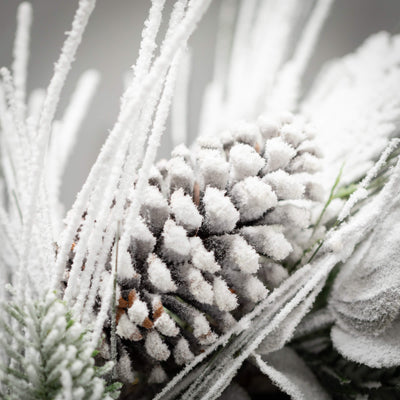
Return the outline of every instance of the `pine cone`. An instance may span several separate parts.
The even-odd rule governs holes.
[[[169,161],[163,160],[153,167],[147,190],[141,202],[141,218],[132,229],[130,250],[118,265],[118,287],[117,335],[119,347],[119,369],[122,380],[131,380],[130,368],[143,371],[149,366],[149,382],[159,383],[166,379],[165,369],[175,368],[188,362],[206,346],[212,343],[237,320],[268,295],[268,290],[278,285],[288,274],[280,263],[289,259],[293,249],[298,247],[295,233],[309,225],[310,212],[304,205],[304,200],[318,201],[319,188],[311,176],[319,167],[319,155],[313,143],[311,129],[299,118],[287,113],[276,120],[260,117],[256,123],[241,123],[217,137],[201,137],[191,152],[183,144],[175,148]]]

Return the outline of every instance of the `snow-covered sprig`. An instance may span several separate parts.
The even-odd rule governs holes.
[[[88,345],[90,338],[81,325],[73,320],[66,307],[65,303],[59,300],[55,293],[50,292],[41,299],[25,303],[18,302],[16,298],[3,305],[7,318],[1,320],[1,330],[0,341],[4,355],[0,364],[0,390],[1,398],[10,400],[25,399],[34,400],[55,399],[59,400],[86,399],[96,400],[105,399],[116,399],[119,395],[119,384],[114,384],[107,386],[103,376],[109,373],[112,367],[112,363],[106,364],[102,367],[96,367],[93,352]]]

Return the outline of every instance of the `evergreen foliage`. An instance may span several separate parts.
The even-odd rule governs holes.
[[[31,400],[98,400],[102,399],[107,400],[119,398],[119,383],[106,386],[102,376],[108,373],[112,367],[112,362],[101,367],[96,367],[92,352],[88,346],[87,334],[80,324],[73,320],[64,303],[58,299],[54,292],[41,299],[25,304],[19,304],[16,299],[4,305],[5,314],[10,318],[1,320],[1,328],[0,342],[3,350],[6,354],[6,363],[1,365],[0,386],[0,397],[9,400],[18,400],[22,399]]]

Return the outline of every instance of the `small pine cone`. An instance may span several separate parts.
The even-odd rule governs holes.
[[[312,174],[318,169],[320,156],[312,141],[311,135],[300,118],[286,114],[276,121],[261,116],[256,123],[239,123],[235,129],[225,132],[219,137],[201,137],[191,152],[182,144],[174,150],[169,161],[161,160],[151,171],[148,187],[141,204],[140,219],[132,229],[131,244],[118,276],[119,298],[117,317],[117,335],[120,353],[131,357],[133,369],[143,370],[147,365],[149,381],[159,383],[166,379],[166,373],[188,362],[206,346],[211,344],[257,303],[268,295],[269,290],[286,278],[287,273],[280,263],[288,259],[296,246],[294,232],[308,227],[310,214],[303,202],[318,200]],[[289,241],[287,232],[291,233]]]

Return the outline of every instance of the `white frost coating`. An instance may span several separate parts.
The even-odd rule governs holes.
[[[268,290],[260,280],[254,276],[248,276],[244,281],[243,286],[246,296],[252,301],[256,303],[262,300],[267,297],[268,293]]]
[[[379,170],[383,167],[391,153],[399,146],[400,140],[398,139],[392,139],[389,144],[381,155],[377,163],[368,172],[368,173],[354,193],[352,193],[348,201],[341,211],[338,217],[338,221],[343,221],[350,213],[355,204],[360,201],[367,197],[368,193],[366,188],[372,180],[378,174]]]
[[[201,183],[203,187],[209,185],[220,189],[225,189],[228,182],[229,176],[229,163],[225,159],[222,154],[219,150],[206,148],[199,151],[198,157],[198,161],[199,169],[203,180]]]
[[[191,247],[191,258],[192,256],[191,262],[195,267],[203,271],[208,271],[206,272],[214,273],[222,268],[217,264],[215,260],[214,253],[206,250],[201,239],[195,236],[189,239]]]
[[[31,183],[29,190],[30,199],[27,206],[27,211],[22,240],[23,251],[22,268],[24,268],[28,265],[32,242],[31,238],[37,201],[44,169],[46,151],[51,130],[51,124],[54,118],[59,101],[61,92],[70,69],[87,23],[95,4],[95,0],[81,0],[73,20],[72,27],[63,45],[62,51],[55,67],[55,72],[51,80],[47,90],[39,121],[39,125],[37,131],[37,153],[32,162]],[[24,275],[21,270],[20,282],[23,285],[25,281]]]
[[[220,277],[216,277],[213,284],[214,298],[215,303],[221,311],[231,311],[236,308],[238,304],[236,295],[230,291],[228,286],[224,280]]]
[[[290,229],[290,227],[306,228],[310,225],[311,219],[311,214],[310,210],[305,207],[300,206],[293,204],[280,204],[276,207],[264,217],[265,222],[272,225],[275,224],[280,224],[286,226]]]
[[[182,267],[182,272],[188,286],[189,292],[193,295],[195,299],[201,303],[208,304],[213,304],[214,295],[212,286],[204,279],[201,273],[198,269],[192,268],[187,265]]]
[[[392,37],[386,32],[380,32],[370,37],[353,53],[339,60],[333,62],[323,69],[315,83],[308,97],[302,104],[302,111],[309,116],[317,129],[316,141],[320,148],[325,150],[325,161],[326,167],[323,171],[324,181],[333,183],[342,164],[346,161],[343,171],[342,178],[342,183],[348,183],[363,176],[369,169],[372,164],[371,160],[378,156],[387,144],[390,137],[396,130],[396,123],[399,113],[399,99],[395,96],[396,88],[400,83],[400,71],[398,67],[400,42],[398,35]],[[360,65],[365,66],[360,73]],[[335,114],[335,118],[330,117]]]
[[[211,329],[209,324],[205,316],[199,313],[194,317],[193,322],[193,333],[195,337],[200,338],[209,338],[214,337],[215,334],[211,332]]]
[[[234,185],[231,191],[231,194],[236,206],[238,207],[242,221],[249,221],[254,220],[260,217],[269,209],[273,207],[277,204],[277,197],[269,185],[264,182],[257,176],[248,177]]]
[[[170,352],[167,345],[163,341],[159,334],[153,330],[147,334],[145,342],[145,347],[148,354],[155,359],[160,361],[164,361],[169,358]]]
[[[303,153],[294,158],[291,163],[289,167],[290,170],[294,172],[308,172],[313,173],[319,171],[321,168],[321,163],[319,159],[315,156],[309,153]]]
[[[203,200],[205,212],[205,222],[207,227],[211,232],[218,233],[228,232],[235,228],[234,227],[239,219],[239,213],[225,194],[225,192],[211,187],[207,187],[204,196]]]
[[[400,225],[399,221],[400,213],[399,206],[400,202],[397,198],[383,222],[374,222],[374,229],[370,236],[359,245],[345,265],[343,265],[334,283],[329,303],[329,307],[334,317],[337,326],[355,337],[364,336],[375,337],[379,346],[383,343],[380,336],[385,336],[399,318],[400,302],[400,286],[399,251]],[[375,358],[370,353],[370,362]]]
[[[189,165],[185,161],[183,157],[174,157],[169,160],[167,166],[169,181],[169,185],[173,190],[181,188],[190,193],[193,189],[194,183],[194,175],[193,171]]]
[[[332,341],[336,349],[345,357],[355,362],[364,364],[372,368],[388,368],[398,366],[400,362],[400,338],[399,334],[400,326],[400,321],[398,320],[392,327],[388,329],[381,335],[377,337],[372,336],[354,335],[342,329],[338,326],[333,326],[331,333]]]
[[[78,197],[69,218],[69,222],[66,230],[61,239],[62,247],[60,250],[56,266],[57,272],[53,284],[57,285],[64,268],[67,257],[70,244],[78,226],[79,226],[82,213],[86,206],[86,202],[91,192],[93,185],[101,174],[105,164],[118,146],[119,140],[129,134],[128,126],[140,103],[145,94],[147,95],[149,89],[153,88],[158,80],[159,76],[163,76],[169,67],[175,53],[188,38],[193,31],[197,23],[209,5],[210,1],[206,1],[196,2],[190,9],[181,24],[177,27],[175,32],[168,39],[159,56],[137,90],[133,99],[123,108],[117,123],[114,127],[109,136],[106,144],[103,148],[96,163],[91,171],[88,179]],[[132,213],[131,223],[136,218],[138,210]],[[127,246],[127,240],[122,237],[121,241]],[[100,314],[104,317],[105,311]]]
[[[245,273],[251,274],[256,273],[260,266],[259,261],[259,256],[255,249],[247,243],[245,239],[239,235],[234,235],[227,239],[230,241],[229,246],[229,250],[226,255],[227,259],[227,267],[230,268],[235,267]]]
[[[133,340],[133,341],[142,339],[142,336],[138,328],[133,322],[129,320],[129,319],[125,312],[120,318],[117,325],[116,334],[121,337],[126,339]]]
[[[173,220],[169,219],[165,223],[162,235],[163,239],[163,253],[172,261],[185,259],[189,255],[190,251],[190,243],[187,237],[186,232],[183,227],[177,225]]]
[[[158,188],[149,185],[145,190],[143,194],[142,205],[141,212],[144,218],[152,225],[158,228],[162,227],[169,215],[169,207],[167,201]]]
[[[262,145],[262,138],[259,127],[258,128],[257,124],[247,122],[242,120],[237,123],[231,130],[233,135],[233,138],[239,142],[243,143],[248,144],[253,147],[260,146]]]
[[[183,365],[189,362],[190,361],[194,358],[194,354],[190,350],[188,341],[184,338],[180,338],[173,351],[174,358],[176,363],[179,365]]]
[[[169,315],[165,312],[163,312],[160,317],[157,318],[154,323],[155,328],[162,334],[166,336],[170,336],[172,337],[176,336],[179,332],[179,330],[175,323]]]
[[[242,228],[241,232],[248,242],[255,247],[256,250],[260,253],[265,254],[279,261],[287,257],[292,250],[292,246],[286,239],[284,235],[278,230],[276,226],[250,226]]]
[[[131,239],[136,246],[136,252],[138,252],[142,255],[146,255],[151,252],[152,252],[156,243],[156,238],[152,234],[146,225],[140,217],[135,222],[131,229]]]
[[[260,370],[270,378],[281,390],[290,395],[293,400],[308,400],[312,399],[327,400],[331,397],[324,391],[311,371],[300,357],[290,348],[285,347],[267,356],[262,357],[258,354],[254,354],[255,361]]]
[[[117,272],[118,277],[122,279],[131,279],[137,275],[133,267],[131,257],[129,253],[125,251],[124,253],[120,253],[119,256]]]
[[[283,169],[287,167],[291,159],[295,156],[296,152],[294,148],[289,144],[282,140],[282,137],[275,137],[266,141],[264,157],[266,158],[267,162],[266,168],[268,172],[273,171],[279,169]]]
[[[179,189],[172,194],[170,200],[170,204],[171,210],[175,218],[175,221],[189,231],[197,229],[201,226],[202,220],[203,219],[195,205],[192,200],[189,196],[184,194],[183,189]]]
[[[148,266],[148,276],[150,281],[156,288],[162,292],[173,292],[177,290],[177,287],[172,278],[170,271],[165,263],[159,258],[154,254],[150,254],[147,260]]]
[[[146,303],[142,301],[139,299],[135,299],[134,303],[132,305],[128,310],[128,315],[131,321],[139,325],[141,325],[143,322],[148,316],[148,309]]]
[[[32,9],[31,4],[27,2],[23,2],[18,6],[17,21],[17,29],[13,51],[13,58],[12,71],[15,90],[15,97],[18,115],[22,118],[24,117],[25,108],[26,88],[27,67],[29,56],[30,29],[32,20]]]
[[[299,173],[301,174],[297,174],[299,181],[304,184],[305,188],[305,196],[311,200],[322,203],[322,202],[326,201],[327,193],[323,185],[323,181],[321,179],[313,177],[308,174],[303,174]]]
[[[262,280],[267,283],[273,288],[279,287],[281,283],[286,280],[289,276],[288,270],[282,266],[282,265],[269,260],[264,257],[261,257],[261,262],[260,275],[262,276]]]
[[[187,162],[189,162],[190,161],[192,156],[191,152],[187,146],[183,143],[182,143],[173,148],[171,155],[172,158],[181,157]],[[166,162],[165,167],[167,168],[168,161],[166,160],[164,161]]]
[[[162,365],[156,365],[151,371],[148,380],[148,382],[154,384],[159,384],[165,382],[168,378],[167,374],[161,366]]]
[[[299,199],[303,196],[305,189],[304,185],[298,180],[297,180],[295,175],[290,175],[286,172],[282,170],[278,170],[268,174],[264,176],[263,180],[270,185],[278,197],[279,200]]]
[[[257,118],[257,123],[264,139],[269,139],[275,137],[279,134],[280,124],[278,121],[272,118],[267,114],[262,114]]]
[[[306,136],[302,131],[300,127],[298,122],[293,123],[289,123],[282,126],[281,130],[281,134],[284,140],[292,146],[296,148],[297,147],[306,139]]]
[[[229,154],[229,158],[231,166],[231,174],[233,179],[238,181],[250,176],[255,176],[261,169],[265,164],[264,158],[259,155],[254,148],[246,144],[239,143],[234,145],[231,149]]]

